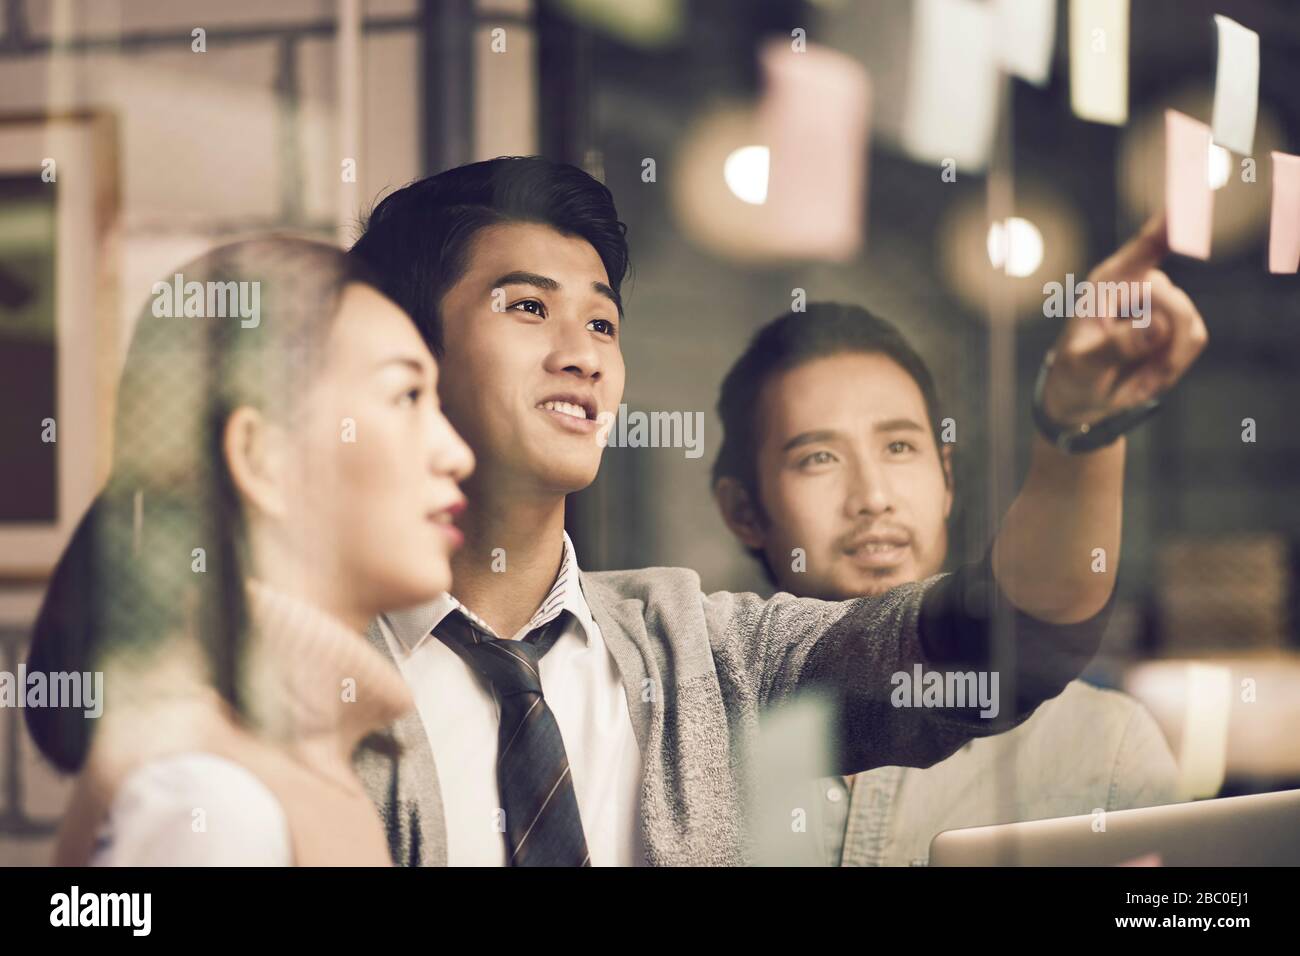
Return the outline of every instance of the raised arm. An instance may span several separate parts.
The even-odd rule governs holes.
[[[1097,267],[1089,277],[1094,307],[1070,319],[1057,341],[1043,393],[1042,411],[1061,426],[1094,425],[1124,410],[1138,406],[1174,386],[1200,353],[1208,340],[1205,324],[1190,298],[1155,267],[1167,253],[1165,217],[1157,216],[1133,239]],[[1104,606],[1113,589],[1120,548],[1125,438],[1094,451],[1069,455],[1038,435],[1035,439],[1030,469],[1022,490],[1007,513],[993,546],[993,570],[1000,588],[1017,608],[1047,623],[1071,623],[1087,619]],[[1114,305],[1126,299],[1108,294],[1117,282],[1143,291],[1136,303],[1127,296],[1129,316],[1116,315]]]
[[[986,560],[952,574],[897,588],[882,596],[837,603],[779,596],[767,602],[747,602],[728,595],[725,633],[738,634],[747,662],[760,676],[758,702],[764,705],[814,688],[830,695],[839,710],[839,772],[848,773],[883,765],[927,766],[947,756],[970,738],[1002,732],[1021,722],[1080,673],[1099,647],[1118,563],[1122,508],[1124,438],[1084,453],[1069,453],[1039,436],[1025,485],[1005,518]],[[1155,267],[1166,252],[1164,217],[1158,217],[1089,276],[1098,308],[1071,319],[1056,343],[1042,393],[1042,412],[1049,430],[1096,425],[1091,435],[1105,435],[1112,416],[1142,405],[1175,384],[1205,346],[1206,327],[1189,298]],[[921,697],[920,677],[973,689],[964,705],[947,700],[935,707]],[[1004,665],[1014,669],[1014,680],[1000,680],[992,622],[1008,620],[1014,645]],[[1123,282],[1142,290],[1128,316],[1119,315],[1102,284]]]

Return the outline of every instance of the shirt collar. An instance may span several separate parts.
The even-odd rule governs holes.
[[[548,593],[517,637],[552,621],[563,611],[569,610],[577,620],[582,638],[590,646],[594,622],[581,587],[580,570],[572,542],[566,530],[563,535],[563,551],[559,571]],[[386,614],[386,620],[407,653],[415,651],[448,614],[458,610],[489,634],[496,636],[494,631],[480,618],[447,591],[431,601],[412,609]]]

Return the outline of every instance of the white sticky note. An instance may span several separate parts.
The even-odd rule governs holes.
[[[835,773],[835,762],[831,743],[837,736],[836,706],[827,696],[807,693],[767,709],[761,715],[756,743],[751,753],[754,789],[748,824],[753,838],[756,861],[760,866],[808,866],[825,865],[820,839],[813,836],[822,816],[818,808],[810,803],[810,799],[826,799],[816,782]]]
[[[977,0],[917,0],[915,7],[906,112],[902,135],[904,149],[914,158],[931,164],[955,159],[958,172],[983,170],[988,164],[996,126],[1000,78],[994,29],[995,19],[990,8]]]
[[[1048,83],[1055,40],[1056,18],[1056,0],[996,0],[996,32],[1000,62],[1007,72],[1041,87]]]
[[[1231,672],[1223,666],[1192,662],[1187,665],[1186,697],[1180,751],[1178,759],[1180,800],[1186,801],[1217,796],[1225,778],[1228,737],[1232,698]]]
[[[1116,125],[1125,125],[1128,115],[1129,0],[1070,0],[1069,25],[1071,106],[1075,114],[1086,120]]]
[[[1300,156],[1274,151],[1271,155],[1273,165],[1269,260],[1270,273],[1293,274],[1300,271]]]
[[[1208,159],[1211,142],[1210,127],[1173,109],[1166,110],[1166,202],[1168,242],[1171,251],[1201,259],[1208,259],[1211,246],[1213,195],[1208,173]]]
[[[1243,155],[1252,154],[1257,113],[1259,78],[1259,37],[1257,33],[1222,15],[1215,15],[1218,37],[1218,52],[1212,126],[1214,142]]]

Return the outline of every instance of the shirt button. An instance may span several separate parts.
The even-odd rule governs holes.
[[[843,792],[839,788],[833,787],[828,789],[826,795],[828,800],[833,803],[839,803],[843,797]]]

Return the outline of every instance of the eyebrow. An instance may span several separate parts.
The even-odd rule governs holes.
[[[793,437],[782,446],[782,454],[809,444],[832,441],[842,437],[842,433],[828,429],[803,432]],[[915,431],[922,432],[926,429],[910,418],[894,418],[876,423],[873,427],[874,432]]]
[[[400,365],[405,366],[418,373],[423,374],[427,366],[411,356],[398,355],[400,356],[392,356],[381,360],[375,364],[374,369],[379,370],[385,368],[391,365]]]
[[[493,284],[493,288],[509,285],[528,285],[548,291],[557,291],[561,288],[559,283],[552,278],[532,272],[516,270],[508,273],[498,278]]]
[[[559,291],[562,287],[554,278],[523,270],[516,270],[501,276],[492,285],[493,289],[510,285],[527,285],[547,291]],[[608,298],[622,317],[623,311],[621,299],[618,293],[605,283],[593,280],[591,287],[594,292]]]
[[[597,281],[593,281],[592,286],[593,291],[609,299],[615,306],[621,318],[623,314],[623,308],[620,295],[607,284]]]
[[[781,451],[784,453],[805,445],[831,441],[839,437],[841,433],[831,430],[816,430],[801,433],[792,438],[783,445]]]
[[[874,431],[878,432],[899,431],[925,431],[925,428],[914,420],[907,418],[896,418],[877,423],[874,427]]]

